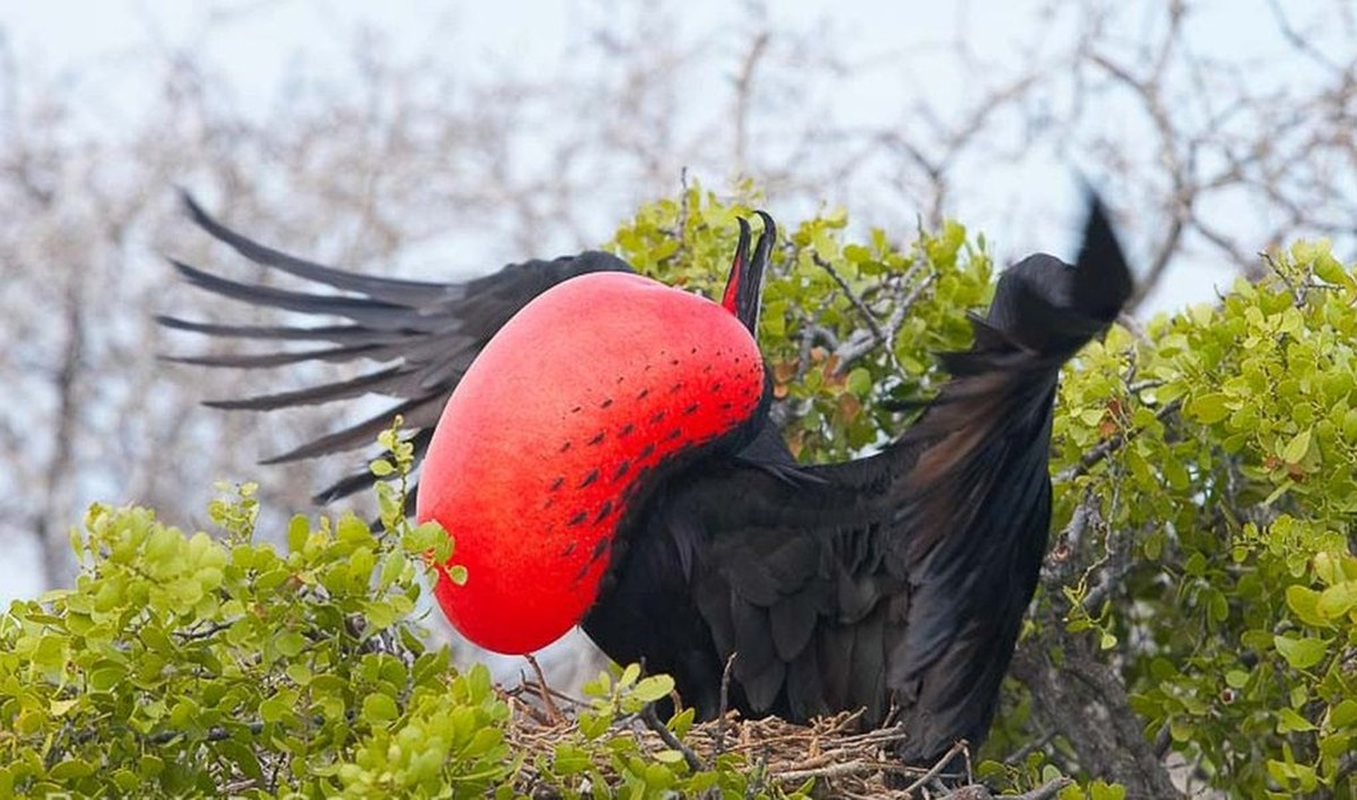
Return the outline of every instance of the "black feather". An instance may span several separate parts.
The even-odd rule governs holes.
[[[961,737],[978,746],[988,732],[1023,615],[1035,588],[1050,523],[1049,439],[1056,385],[1062,364],[1110,322],[1131,293],[1130,275],[1101,208],[1094,204],[1077,266],[1043,255],[1028,257],[1003,274],[987,316],[972,318],[976,337],[970,350],[941,357],[952,378],[903,436],[876,455],[838,464],[796,468],[785,477],[759,463],[783,458],[764,436],[757,448],[700,462],[663,484],[660,499],[641,508],[621,536],[630,541],[630,556],[612,566],[615,579],[582,625],[608,654],[620,651],[624,637],[652,663],[672,665],[681,696],[710,697],[709,669],[685,674],[678,654],[710,650],[709,664],[736,655],[731,702],[745,714],[775,714],[804,722],[812,713],[864,708],[863,724],[880,725],[894,703],[910,737],[898,753],[907,761],[929,765]],[[677,583],[665,575],[665,560],[655,555],[672,547],[680,525],[687,541],[698,531],[691,578]],[[622,631],[611,623],[620,608],[643,608],[646,623]],[[707,625],[690,636],[677,634],[695,609]]]
[[[292,256],[254,241],[219,223],[186,193],[182,196],[189,215],[202,229],[252,262],[343,293],[301,292],[233,281],[172,259],[171,264],[187,282],[210,293],[255,305],[309,315],[342,318],[347,324],[257,326],[190,321],[164,314],[156,320],[168,329],[223,338],[285,342],[330,342],[334,348],[260,353],[161,356],[168,361],[201,366],[254,369],[317,361],[334,363],[377,362],[388,366],[351,378],[250,397],[213,400],[207,404],[220,409],[270,410],[301,405],[325,404],[371,394],[387,395],[397,402],[382,413],[268,459],[264,463],[281,463],[365,447],[401,413],[416,440],[425,444],[444,404],[480,349],[511,316],[544,290],[579,274],[602,271],[632,271],[624,262],[606,253],[590,252],[577,256],[511,265],[485,276],[452,284],[372,277],[341,270]],[[316,495],[321,502],[330,502],[372,485],[364,471],[341,480]]]
[[[261,265],[272,267],[304,279],[328,285],[339,290],[360,293],[374,300],[402,306],[426,304],[433,295],[448,298],[462,296],[463,288],[457,285],[373,277],[339,270],[292,256],[260,244],[226,227],[207,214],[187,191],[181,193],[182,200],[192,220],[213,237],[230,246],[247,259]]]
[[[894,705],[911,736],[899,752],[909,762],[930,763],[961,737],[978,746],[988,731],[1022,618],[1035,587],[1050,523],[1049,439],[1060,366],[1115,318],[1132,292],[1131,276],[1104,209],[1094,197],[1075,266],[1041,253],[1022,260],[1002,275],[986,317],[973,317],[974,345],[940,358],[953,377],[900,437],[876,455],[836,464],[798,466],[763,410],[731,438],[650,471],[632,487],[598,598],[581,624],[613,659],[673,674],[680,696],[706,719],[720,710],[722,668],[734,657],[728,704],[748,715],[774,714],[802,722],[814,714],[863,708],[862,724],[880,725]],[[161,318],[165,327],[216,336],[285,341],[328,341],[336,347],[306,352],[180,359],[217,366],[266,366],[303,360],[378,361],[389,367],[346,380],[218,403],[221,407],[265,409],[351,398],[375,390],[397,401],[388,411],[271,459],[292,460],[363,446],[399,412],[406,415],[421,457],[443,404],[476,354],[513,313],[550,286],[582,272],[630,269],[602,252],[515,265],[483,278],[446,285],[362,277],[282,254],[227,230],[186,197],[191,215],[205,230],[251,260],[347,294],[311,294],[238,283],[175,263],[183,278],[208,291],[258,305],[349,319],[353,324],[312,328],[220,325]],[[354,473],[317,495],[323,503],[372,484],[372,476]],[[757,319],[757,286],[740,299],[741,320]],[[754,261],[772,253],[771,235]]]

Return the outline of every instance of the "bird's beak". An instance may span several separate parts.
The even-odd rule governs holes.
[[[722,305],[739,319],[756,338],[763,279],[777,234],[776,226],[770,215],[762,211],[756,211],[764,225],[751,259],[749,255],[749,247],[751,235],[749,224],[744,218],[739,218],[740,234],[728,281],[723,296]]]

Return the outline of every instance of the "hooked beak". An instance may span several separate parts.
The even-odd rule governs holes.
[[[750,226],[744,218],[739,219],[740,234],[728,281],[723,294],[722,305],[742,322],[752,335],[756,337],[763,279],[777,234],[776,226],[770,215],[762,211],[755,211],[763,223],[763,229],[755,246],[753,257],[749,258]]]

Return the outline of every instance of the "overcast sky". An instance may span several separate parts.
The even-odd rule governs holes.
[[[10,57],[30,79],[24,85],[44,85],[52,79],[81,98],[82,122],[91,131],[113,135],[132,122],[159,85],[160,75],[147,65],[168,51],[189,49],[228,79],[236,105],[264,119],[289,87],[313,79],[342,82],[351,67],[354,32],[366,27],[397,51],[436,52],[443,69],[466,75],[513,72],[532,77],[571,67],[590,25],[609,13],[637,13],[643,4],[578,2],[291,2],[287,1],[194,3],[165,0],[48,0],[28,2],[0,2],[0,28]],[[1068,36],[1070,32],[1051,29],[1041,0],[965,2],[817,2],[813,0],[778,0],[767,5],[783,24],[799,30],[829,29],[855,47],[851,59],[862,65],[905,51],[945,54],[949,43],[961,32],[978,52],[1002,54],[1044,37]],[[1052,154],[994,172],[994,199],[1031,190],[1034,208],[1053,209],[1035,223],[992,227],[982,223],[999,207],[983,195],[966,200],[972,206],[951,212],[1001,238],[1053,242],[1049,248],[1068,257],[1078,210],[1073,167]],[[964,91],[965,79],[939,57],[937,68],[909,75],[893,69],[865,70],[851,92],[829,99],[827,109],[841,122],[868,126],[898,117],[908,99],[926,95],[942,102]],[[1193,18],[1198,46],[1251,52],[1260,57],[1282,48],[1265,0],[1208,3]],[[1176,273],[1155,299],[1161,309],[1212,296],[1214,284],[1231,273],[1204,268]],[[739,36],[740,5],[716,0],[688,2],[678,23],[694,31],[716,30]],[[13,552],[7,573],[0,568],[0,601],[33,594],[38,588],[21,552]],[[562,232],[545,231],[543,256],[569,245]],[[597,222],[597,241],[605,240],[618,220],[602,217]],[[1288,75],[1276,70],[1258,74],[1258,81],[1285,81]],[[724,80],[725,65],[714,65],[709,80]],[[421,253],[424,263],[438,264],[437,254]],[[709,186],[729,176],[707,176]]]

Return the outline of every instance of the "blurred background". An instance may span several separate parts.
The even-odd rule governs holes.
[[[156,328],[154,313],[251,321],[254,314],[178,284],[166,255],[251,280],[261,275],[185,221],[175,189],[188,188],[226,223],[273,246],[318,260],[374,273],[447,280],[493,270],[508,262],[598,246],[640,202],[676,194],[686,180],[722,192],[748,177],[766,193],[765,206],[787,223],[823,207],[847,207],[855,231],[878,225],[899,241],[948,217],[982,231],[1001,264],[1037,249],[1071,257],[1085,180],[1109,202],[1146,288],[1140,315],[1213,298],[1216,288],[1259,270],[1258,251],[1301,237],[1331,236],[1349,261],[1357,218],[1357,7],[1346,0],[1067,0],[939,2],[623,2],[619,1],[394,3],[227,0],[189,4],[158,0],[0,4],[0,602],[70,582],[68,532],[92,500],[149,504],[175,525],[201,526],[214,481],[259,479],[266,526],[308,507],[311,492],[354,467],[343,459],[268,469],[254,462],[338,426],[333,412],[257,415],[206,410],[198,401],[314,380],[293,366],[281,380],[158,363],[156,353],[199,352],[212,345]]]

